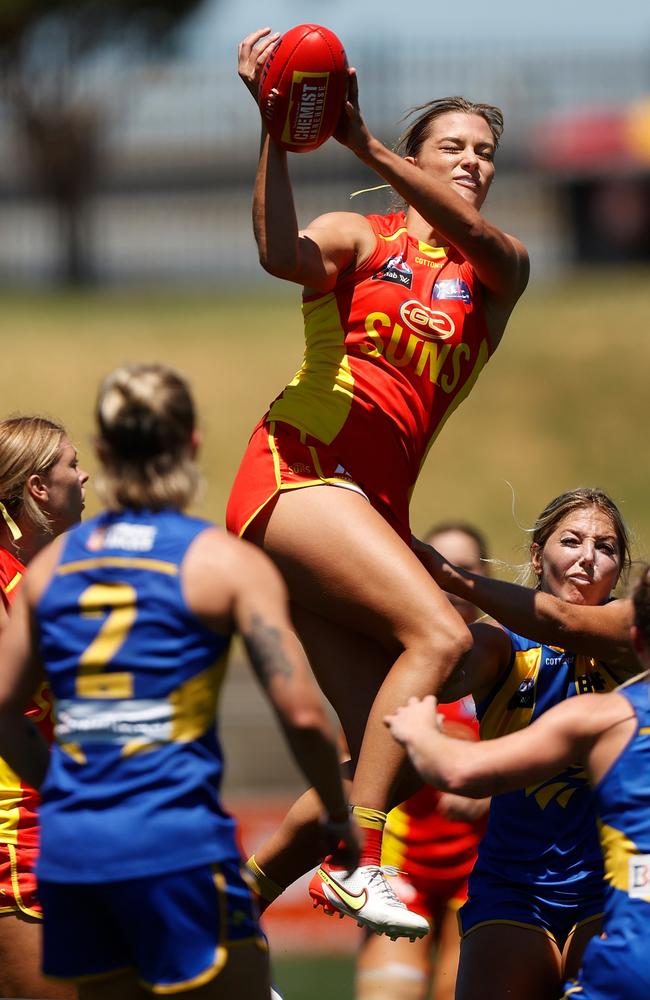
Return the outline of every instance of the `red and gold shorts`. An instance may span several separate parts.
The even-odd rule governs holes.
[[[455,912],[467,901],[468,876],[452,878],[436,877],[432,876],[424,878],[409,872],[390,878],[390,884],[396,894],[410,909],[425,917],[434,927],[439,925],[446,910],[450,909]]]
[[[258,514],[282,491],[326,484],[347,488],[359,493],[372,503],[371,499],[349,474],[329,447],[317,439],[283,422],[263,421],[254,430],[233,485],[226,512],[226,526],[231,532],[242,536]]]
[[[21,913],[34,918],[41,918],[42,914],[41,907],[36,895],[37,883],[34,869],[38,853],[37,848],[16,846],[9,844],[0,844],[0,913]]]

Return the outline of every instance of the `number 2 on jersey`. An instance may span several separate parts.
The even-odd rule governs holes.
[[[137,612],[137,594],[135,588],[128,584],[120,583],[104,583],[90,585],[79,597],[80,612],[83,617],[104,619],[97,634],[84,651],[79,660],[79,673],[76,683],[76,696],[92,698],[125,698],[133,696],[133,675],[127,672],[104,673],[103,669],[108,665],[124,643],[135,621]]]

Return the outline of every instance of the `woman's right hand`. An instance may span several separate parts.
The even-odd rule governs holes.
[[[238,46],[238,74],[257,103],[258,97],[259,81],[262,69],[269,54],[277,43],[280,37],[280,32],[272,32],[269,26],[255,31],[243,39]]]
[[[322,853],[323,857],[331,857],[332,864],[336,867],[342,867],[351,873],[358,865],[361,849],[362,837],[361,832],[353,816],[351,815],[340,822],[335,822],[324,820],[321,827],[323,835],[323,844]]]

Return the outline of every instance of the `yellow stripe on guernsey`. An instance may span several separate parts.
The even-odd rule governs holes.
[[[477,380],[480,373],[487,362],[489,353],[487,341],[483,340],[480,345],[474,366],[460,390],[456,395],[452,395],[450,403],[447,409],[442,415],[436,426],[435,431],[428,442],[420,464],[421,470],[432,446],[448,419],[459,405],[469,394]],[[469,346],[465,344],[459,344],[457,350],[463,349],[468,359],[471,355],[471,351]]]
[[[0,817],[0,843],[18,844],[18,827],[20,816],[20,807],[24,794],[21,785],[21,779],[9,766],[6,761],[0,758],[0,788],[2,792],[1,796]]]
[[[283,421],[313,435],[329,445],[342,428],[349,414],[354,394],[354,379],[345,347],[345,332],[341,323],[335,293],[328,293],[315,300],[303,303],[306,343],[305,354],[302,366],[279,398],[271,405],[268,419]]]
[[[437,259],[439,260],[447,256],[447,247],[434,247],[422,241],[418,241],[418,248],[419,252],[433,259]]]
[[[95,557],[64,564],[57,569],[56,575],[63,576],[91,569],[108,567],[142,569],[161,573],[172,576],[178,575],[179,570],[178,565],[165,561],[140,557],[129,557],[105,556],[103,557]]]
[[[525,728],[530,722],[534,709],[537,680],[541,661],[542,647],[538,646],[527,650],[516,651],[512,668],[508,677],[493,699],[480,721],[480,739],[492,739]],[[507,705],[522,683],[528,680],[534,680],[535,690],[529,700],[530,707],[508,710]]]
[[[407,230],[405,226],[395,231],[394,233],[386,235],[378,233],[377,236],[385,242],[389,243],[394,241],[403,235]]]
[[[12,579],[5,588],[5,593],[8,594],[16,588],[22,578],[23,574],[21,572],[17,572]]]
[[[641,891],[631,891],[630,878],[630,872],[634,865],[635,858],[641,857],[644,862],[644,870],[648,871],[648,856],[640,856],[637,846],[619,830],[600,821],[598,823],[601,845],[604,859],[605,879],[615,888],[650,903],[650,884],[645,882],[646,888]]]

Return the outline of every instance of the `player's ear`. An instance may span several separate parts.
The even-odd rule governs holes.
[[[26,488],[28,492],[37,504],[43,504],[47,499],[49,494],[47,486],[42,477],[37,474],[33,474],[27,479]]]
[[[542,571],[542,560],[543,548],[537,543],[535,542],[531,544],[530,551],[530,558],[533,569],[539,581],[541,579]]]
[[[190,444],[191,449],[192,457],[195,457],[202,445],[203,440],[201,432],[196,428],[194,428],[191,435]]]

